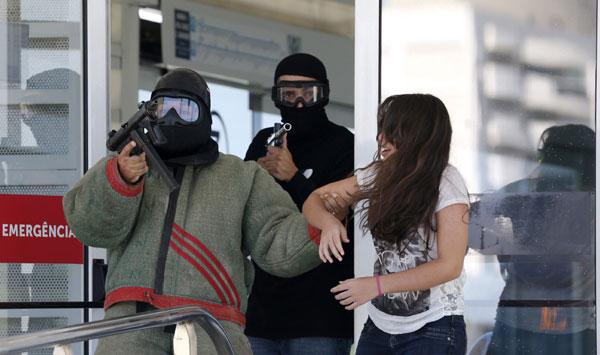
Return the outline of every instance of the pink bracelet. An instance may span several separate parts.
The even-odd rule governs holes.
[[[377,286],[379,295],[380,296],[382,295],[380,283],[379,279],[379,275],[376,275]]]

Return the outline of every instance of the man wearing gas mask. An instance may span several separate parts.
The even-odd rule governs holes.
[[[324,64],[317,58],[307,53],[297,53],[289,56],[280,61],[275,71],[272,98],[282,117],[282,122],[291,124],[291,130],[285,135],[282,146],[264,146],[274,129],[267,128],[260,131],[253,140],[245,156],[245,160],[256,160],[290,195],[300,211],[304,202],[313,190],[334,181],[347,177],[353,171],[354,137],[350,131],[329,121],[325,109],[329,99],[329,84]],[[246,333],[250,340],[254,354],[348,354],[352,343],[353,331],[353,312],[348,312],[336,300],[330,290],[340,281],[353,277],[353,245],[343,245],[346,254],[341,263],[324,264],[308,272],[293,278],[283,278],[273,274],[255,262],[255,281],[249,298]],[[348,234],[351,239],[353,230],[352,223],[348,223]],[[339,219],[346,218],[346,211],[341,211]]]
[[[248,354],[252,350],[243,332],[248,290],[253,280],[253,267],[247,256],[263,269],[280,276],[298,275],[320,264],[316,233],[309,234],[309,226],[287,193],[278,186],[267,172],[254,163],[244,162],[235,156],[219,153],[217,143],[211,139],[210,92],[202,77],[190,69],[176,69],[161,77],[151,96],[157,102],[156,116],[158,126],[167,141],[154,147],[179,184],[179,188],[170,192],[157,170],[146,158],[146,153],[130,155],[135,145],[132,141],[118,153],[111,153],[96,164],[64,197],[63,204],[68,223],[79,240],[88,245],[108,249],[108,273],[106,283],[105,318],[113,318],[156,309],[187,305],[200,305],[220,320],[237,354]],[[96,354],[172,354],[173,328],[168,327],[144,330],[100,339]],[[216,350],[206,332],[195,322],[198,354],[213,354]]]

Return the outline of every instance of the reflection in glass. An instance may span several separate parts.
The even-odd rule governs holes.
[[[454,135],[450,162],[463,172],[472,198],[469,250],[465,263],[467,282],[464,289],[467,309],[466,318],[470,353],[499,354],[586,354],[595,352],[595,132],[595,125],[596,1],[587,0],[574,2],[566,0],[503,1],[473,0],[468,1],[404,0],[382,1],[382,37],[381,96],[418,92],[435,94],[446,103],[453,121]]]
[[[514,246],[516,251],[498,253],[501,273],[506,284],[500,298],[495,325],[487,354],[526,353],[595,353],[594,280],[594,249],[593,211],[595,180],[595,133],[584,125],[571,125],[553,126],[543,131],[538,148],[539,166],[527,177],[503,187],[499,192],[516,194],[506,194],[493,215],[506,217],[512,226],[512,233],[505,242]],[[515,301],[522,307],[506,307],[510,301]],[[560,224],[551,222],[559,220]]]

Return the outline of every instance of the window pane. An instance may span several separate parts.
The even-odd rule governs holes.
[[[226,153],[235,155],[243,159],[252,138],[252,113],[249,107],[249,94],[248,90],[231,87],[214,83],[208,83],[211,91],[211,111],[218,113],[213,115],[213,137],[219,144],[219,151]]]

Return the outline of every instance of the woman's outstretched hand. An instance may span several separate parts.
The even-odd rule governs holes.
[[[321,238],[319,246],[319,256],[323,262],[328,262],[333,263],[332,255],[341,262],[344,252],[342,242],[349,243],[349,240],[346,229],[336,217],[329,214],[326,226],[321,231]]]
[[[357,178],[354,176],[342,180],[334,182],[313,191],[308,197],[303,205],[302,212],[309,224],[321,230],[321,238],[319,246],[319,256],[323,262],[333,262],[332,256],[341,261],[344,254],[342,242],[349,243],[350,241],[347,235],[346,227],[340,222],[347,215],[346,208],[354,202],[353,197],[358,191]],[[323,197],[326,194],[332,195],[327,197]],[[336,196],[332,197],[334,191]],[[340,219],[338,219],[338,214],[340,214]]]
[[[345,306],[345,310],[353,310],[376,297],[379,293],[376,278],[374,277],[363,277],[361,278],[355,278],[342,281],[336,286],[331,289],[331,293],[337,293],[334,298],[339,301],[341,305]]]

